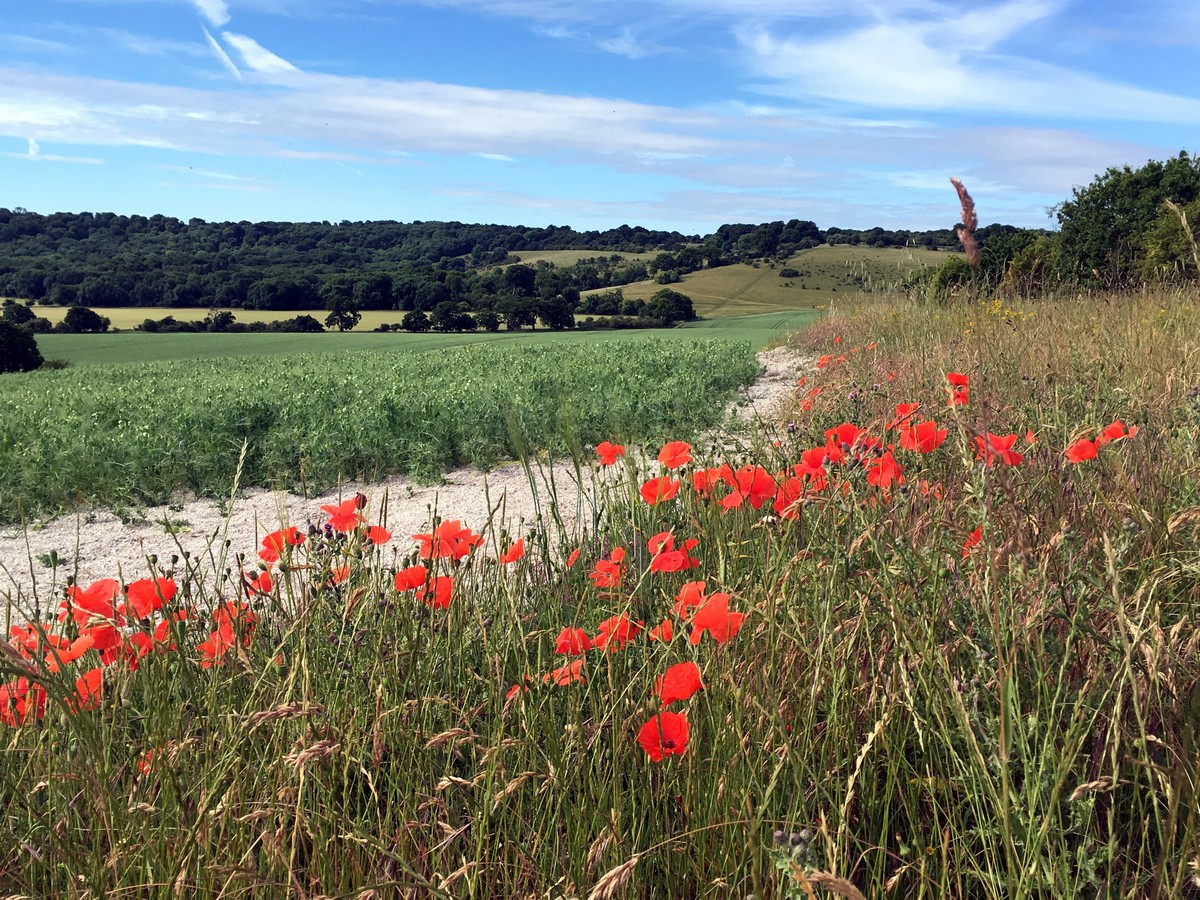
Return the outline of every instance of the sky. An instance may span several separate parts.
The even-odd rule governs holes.
[[[1108,169],[1200,150],[1200,2],[1184,0],[639,0],[0,0],[0,206],[41,212],[80,211],[258,221],[431,220],[604,229],[626,224],[708,235],[723,223],[810,219],[822,227],[946,228],[959,218],[950,176],[961,177],[976,200],[980,221],[1053,228],[1048,209]]]

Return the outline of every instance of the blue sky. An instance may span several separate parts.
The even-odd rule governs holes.
[[[1107,168],[1200,150],[1200,4],[1192,0],[980,0],[971,4],[926,0],[489,0],[3,0],[0,34],[0,205],[43,212],[90,210],[227,220],[436,220],[606,228],[624,223],[706,234],[724,223],[808,218],[825,227],[949,228],[958,216],[950,175],[961,176],[977,201],[981,221],[1046,227],[1046,209]]]

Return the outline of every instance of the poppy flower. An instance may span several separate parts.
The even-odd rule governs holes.
[[[329,584],[335,586],[344,583],[349,579],[351,572],[351,568],[349,564],[345,564],[332,567],[330,571]]]
[[[77,624],[84,625],[93,620],[113,621],[117,624],[123,624],[118,618],[116,607],[116,598],[121,594],[121,587],[117,579],[101,579],[85,589],[72,585],[68,590],[67,599],[60,605],[59,622],[63,622],[72,617]]]
[[[868,483],[877,487],[886,492],[894,482],[901,486],[906,482],[903,474],[904,468],[895,459],[891,450],[887,450],[881,456],[873,458],[867,465],[867,477]]]
[[[664,618],[660,624],[651,629],[648,633],[648,640],[657,642],[668,643],[673,639],[673,624],[670,618]]]
[[[577,682],[581,683],[585,681],[582,671],[584,660],[579,658],[566,665],[553,670],[542,677],[543,683],[553,683],[559,686],[565,686]]]
[[[644,723],[638,733],[638,741],[653,762],[659,762],[666,756],[683,754],[686,750],[689,733],[689,724],[686,714],[665,710]]]
[[[902,425],[900,429],[901,445],[902,449],[924,453],[929,453],[941,446],[944,442],[948,433],[947,429],[938,429],[935,421],[924,421],[910,425]]]
[[[447,609],[452,601],[453,583],[450,577],[438,576],[433,578],[427,583],[419,588],[416,593],[416,599],[433,608],[440,609]]]
[[[521,693],[523,692],[528,693],[530,690],[528,684],[522,684],[518,683],[511,686],[505,694],[505,698],[506,702],[510,701]],[[526,679],[528,682],[528,675]]]
[[[596,446],[596,452],[599,458],[601,465],[608,466],[614,465],[618,457],[623,457],[625,454],[625,446],[612,443],[608,441],[604,441]]]
[[[674,537],[670,532],[661,532],[648,540],[648,549],[652,556],[650,571],[659,573],[684,571],[699,565],[699,560],[688,555],[698,544],[698,539],[689,539],[677,550]]]
[[[43,687],[23,676],[13,681],[0,685],[0,722],[11,727],[18,727],[25,724],[41,720],[44,716],[47,700],[47,695]]]
[[[619,586],[624,574],[623,561],[625,557],[625,549],[617,547],[613,549],[608,560],[602,559],[596,561],[593,571],[588,575],[592,578],[595,588],[613,588]]]
[[[306,536],[293,526],[270,533],[262,539],[262,547],[258,554],[261,560],[269,564],[278,561],[286,546],[299,546],[305,542]]]
[[[423,586],[428,578],[428,570],[423,565],[413,565],[397,572],[394,579],[395,589],[400,592],[415,590]]]
[[[657,459],[666,469],[678,469],[692,461],[691,453],[692,449],[689,443],[681,441],[673,441],[665,444],[659,452]]]
[[[500,557],[500,563],[506,565],[516,562],[525,556],[525,544],[523,538],[520,538],[510,546]]]
[[[1082,462],[1096,458],[1098,454],[1097,451],[1098,441],[1094,441],[1086,439],[1079,439],[1068,446],[1065,451],[1065,455],[1068,461],[1074,464],[1078,464]]]
[[[908,421],[920,408],[920,404],[916,402],[911,403],[902,403],[897,405],[893,419],[886,425],[886,429],[892,429]]]
[[[632,621],[625,612],[611,617],[601,622],[598,627],[598,633],[592,643],[594,648],[611,652],[623,650],[628,643],[635,639],[642,629],[644,623]]]
[[[422,559],[437,558],[452,558],[459,561],[469,554],[471,550],[483,543],[483,538],[461,524],[459,520],[442,521],[432,532],[412,535],[419,544],[419,554]]]
[[[580,555],[580,548],[577,547],[571,551],[566,560],[566,567],[571,568],[577,561]]]
[[[947,374],[949,401],[950,406],[968,405],[969,401],[969,375],[951,372]]]
[[[798,518],[799,501],[804,497],[804,481],[798,477],[789,477],[780,480],[775,496],[772,508],[777,516],[788,519],[794,519]]]
[[[681,618],[688,618],[691,608],[703,605],[706,600],[705,588],[707,583],[703,581],[687,582],[682,586],[676,596],[674,607],[676,614]]]
[[[76,694],[71,703],[73,711],[80,711],[92,708],[101,700],[103,683],[103,669],[98,667],[86,672],[76,680]]]
[[[1135,436],[1139,430],[1138,426],[1134,426],[1127,429],[1125,425],[1119,420],[1115,420],[1101,431],[1096,440],[1097,448],[1110,442],[1118,440],[1131,438]]]
[[[668,706],[673,702],[686,700],[703,687],[698,666],[694,661],[687,661],[670,666],[664,674],[656,679],[655,690],[663,706]]]
[[[262,594],[269,594],[273,588],[273,581],[269,571],[263,571],[256,576],[252,573],[246,573],[246,577],[245,589],[247,596],[252,596],[257,593]]]
[[[641,497],[647,504],[652,506],[664,501],[672,499],[677,495],[680,487],[680,481],[666,476],[661,476],[649,480],[643,484],[640,490]]]
[[[825,432],[827,443],[843,445],[847,447],[853,447],[864,433],[858,426],[847,422],[830,429]]]
[[[178,589],[174,580],[166,577],[156,579],[142,579],[129,584],[126,589],[126,601],[121,610],[127,616],[132,611],[134,619],[148,618],[152,612],[162,609],[163,605],[174,599]]]
[[[585,630],[581,628],[564,627],[557,637],[554,652],[559,655],[581,655],[591,650],[593,645],[589,636]]]
[[[964,541],[962,553],[962,558],[966,559],[973,548],[981,543],[982,539],[982,527],[976,527]]]
[[[706,630],[718,644],[722,644],[735,637],[742,625],[745,617],[743,613],[731,612],[728,608],[730,598],[727,594],[716,592],[711,594],[693,615],[691,621],[693,628],[689,639],[692,645],[699,645]]]
[[[997,457],[1007,465],[1019,465],[1024,459],[1024,455],[1011,449],[1017,440],[1017,434],[1012,434],[1005,436],[995,435],[989,432],[983,437],[977,436],[975,440],[976,448],[976,458],[984,461],[989,467]]]
[[[354,530],[365,520],[360,512],[360,506],[357,494],[356,496],[336,505],[321,505],[321,510],[330,516],[327,524],[334,530],[341,533],[346,533]]]
[[[374,525],[367,528],[366,539],[368,542],[377,546],[384,544],[390,541],[392,536],[392,532],[378,525]]]
[[[766,502],[774,497],[777,487],[774,477],[761,466],[751,465],[740,468],[734,475],[735,489],[721,501],[721,507],[727,510],[741,506],[743,502],[748,502],[753,509],[758,510]]]
[[[200,664],[203,669],[221,665],[227,653],[234,645],[232,638],[228,637],[222,630],[218,629],[210,633],[207,639],[196,645],[200,655]]]

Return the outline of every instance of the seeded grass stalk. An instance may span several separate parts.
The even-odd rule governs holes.
[[[898,403],[917,401],[952,434],[931,454],[898,451],[908,482],[883,493],[851,462],[838,472],[843,488],[807,493],[791,517],[696,494],[686,480],[677,498],[649,507],[638,487],[662,467],[633,453],[604,471],[580,454],[578,476],[595,486],[595,508],[577,533],[558,534],[545,514],[525,558],[503,566],[495,559],[517,534],[494,536],[470,557],[429,562],[455,581],[451,605],[434,610],[395,590],[392,575],[418,558],[405,534],[381,546],[319,530],[284,553],[271,594],[252,601],[260,617],[252,640],[209,669],[197,664],[208,617],[175,623],[176,651],[147,654],[136,671],[111,665],[95,710],[71,709],[77,666],[60,676],[37,670],[51,697],[42,723],[1,731],[0,800],[4,806],[0,888],[25,895],[209,895],[681,897],[738,896],[948,897],[1197,896],[1191,861],[1200,857],[1196,794],[1200,659],[1197,490],[1196,313],[1181,294],[1110,299],[1099,322],[1094,301],[1045,302],[1019,308],[858,302],[799,338],[801,347],[832,358],[808,379],[776,440],[697,459],[685,471],[751,461],[780,472],[847,420],[880,434]],[[682,584],[699,579],[748,618],[731,640],[688,642],[686,621],[668,645],[639,637],[620,652],[586,654],[580,683],[546,684],[542,678],[570,660],[552,651],[564,625],[587,629],[622,611],[652,627],[666,617]],[[653,764],[635,741],[639,726],[659,710],[653,681],[675,662],[698,664],[704,689],[680,704],[692,727],[685,752]],[[239,574],[189,561],[175,570],[183,600],[203,610],[245,594]],[[699,539],[694,570],[650,573],[647,540],[662,531]],[[1077,467],[1065,462],[1062,449],[1119,416],[1143,430]],[[976,435],[1031,430],[1020,466],[985,466],[973,456]],[[588,573],[617,546],[627,550],[628,573],[616,589],[597,589]],[[947,410],[946,371],[970,374],[970,404]],[[0,684],[28,671],[28,661],[0,656]],[[981,543],[964,553],[964,539],[979,526]],[[331,587],[330,575],[347,563],[350,577]]]

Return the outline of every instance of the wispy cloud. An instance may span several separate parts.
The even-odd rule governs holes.
[[[657,52],[662,52],[645,44],[635,37],[631,29],[626,27],[619,36],[598,41],[598,47],[607,52],[633,59],[640,59],[652,55]]]
[[[208,53],[201,43],[164,39],[114,28],[104,27],[97,29],[100,34],[123,49],[146,56],[157,57],[187,56],[194,57],[202,57]]]
[[[191,0],[202,15],[214,27],[222,27],[230,21],[227,3],[223,0]]]
[[[231,58],[206,28],[202,28],[205,37],[211,49],[226,70],[238,80],[242,80],[241,72]]]
[[[486,160],[498,162],[512,163],[518,161],[514,157],[504,154],[484,152],[475,152],[473,155]]]
[[[104,160],[93,157],[84,157],[42,153],[38,140],[30,138],[27,141],[27,153],[5,152],[0,155],[9,158],[37,162],[56,162],[93,165],[103,165]]]
[[[286,60],[263,47],[255,40],[245,35],[224,31],[221,36],[237,50],[246,66],[261,75],[278,75],[299,72],[298,68]]]

